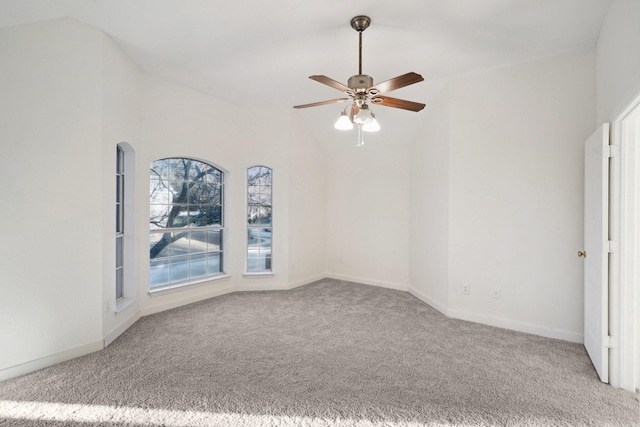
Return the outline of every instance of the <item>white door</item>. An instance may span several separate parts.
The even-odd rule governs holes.
[[[604,124],[585,142],[585,208],[584,241],[586,254],[584,261],[584,345],[600,378],[604,382],[609,382],[608,337],[608,255],[609,251],[608,230],[609,168],[609,124]]]

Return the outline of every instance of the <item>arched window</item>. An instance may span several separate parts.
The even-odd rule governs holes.
[[[265,166],[254,166],[247,169],[247,273],[272,272],[272,169]]]
[[[223,255],[224,228],[223,215],[223,195],[224,175],[222,171],[211,165],[201,161],[185,158],[168,158],[152,162],[150,172],[150,289],[179,284],[188,284],[223,274],[224,270]]]

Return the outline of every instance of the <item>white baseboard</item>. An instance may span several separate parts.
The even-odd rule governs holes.
[[[453,309],[449,309],[446,305],[427,296],[423,293],[410,286],[408,292],[446,316],[453,318],[496,327],[557,339],[583,344],[583,335],[567,331],[547,328],[537,325],[501,318],[489,316]]]
[[[409,285],[408,292],[412,295],[441,313],[446,316],[448,316],[448,310],[446,304],[441,303],[427,296],[423,293],[410,286]]]
[[[39,370],[56,364],[89,354],[104,349],[104,340],[100,340],[80,346],[34,360],[0,370],[0,381],[2,381]]]
[[[321,280],[327,277],[327,276],[323,274],[314,276],[300,280],[286,284],[271,284],[249,283],[245,283],[235,286],[235,291],[243,292],[246,291],[261,291],[284,290],[289,290],[312,283],[316,281]]]
[[[289,289],[293,289],[302,286],[307,285],[314,282],[327,278],[326,274],[321,274],[304,279],[289,283]]]
[[[204,300],[229,293],[234,292],[235,288],[232,283],[230,285],[223,287],[214,289],[214,290],[204,293],[190,296],[175,300],[162,304],[155,305],[143,309],[138,312],[139,317],[142,317],[168,310]]]
[[[124,322],[109,333],[104,337],[104,346],[105,348],[109,345],[130,327],[141,318],[140,312],[136,312]]]
[[[260,291],[269,291],[282,290],[286,290],[290,289],[288,285],[280,283],[278,284],[271,284],[249,283],[239,284],[234,287],[234,292]]]
[[[333,273],[326,273],[324,277],[338,280],[342,280],[352,282],[374,286],[386,288],[403,291],[408,291],[408,286],[406,285],[373,280],[364,278]]]
[[[582,334],[567,331],[548,328],[538,325],[506,319],[466,312],[462,310],[448,309],[448,316],[453,318],[487,325],[541,336],[551,338],[582,344],[584,341]]]

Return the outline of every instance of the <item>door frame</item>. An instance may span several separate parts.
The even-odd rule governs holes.
[[[614,120],[611,127],[611,144],[618,147],[619,152],[611,158],[610,171],[610,239],[617,243],[617,248],[610,254],[609,319],[610,336],[617,337],[610,350],[610,382],[612,386],[635,392],[640,386],[640,296],[640,247],[640,93]]]

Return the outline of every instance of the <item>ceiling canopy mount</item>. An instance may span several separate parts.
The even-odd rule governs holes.
[[[355,30],[361,33],[369,27],[371,23],[371,19],[367,16],[364,15],[360,15],[353,18],[352,17],[351,23],[351,27]]]

